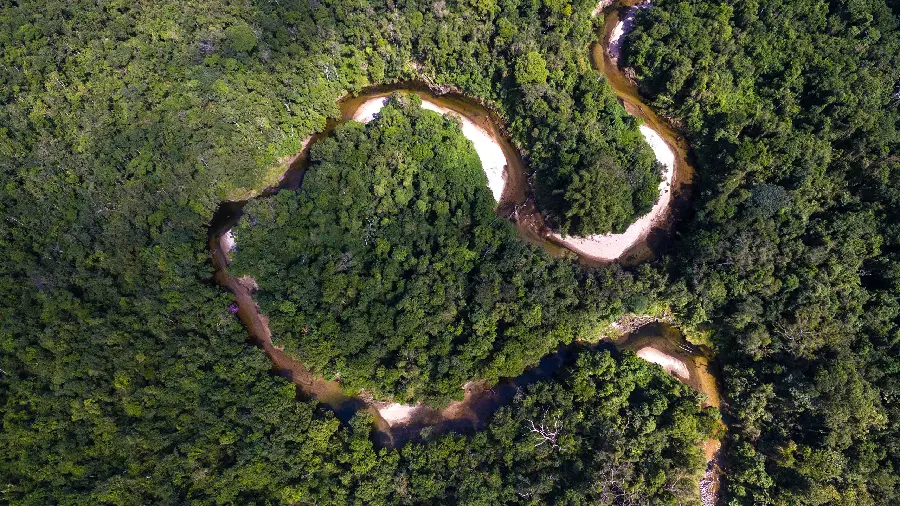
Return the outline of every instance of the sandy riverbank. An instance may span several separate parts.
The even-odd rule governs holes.
[[[686,364],[682,361],[671,355],[669,355],[651,346],[639,349],[636,353],[638,357],[646,361],[659,365],[671,375],[683,380],[690,379],[690,374]]]
[[[658,188],[659,198],[649,213],[639,218],[628,227],[625,232],[618,234],[606,234],[583,237],[568,236],[564,237],[556,232],[551,235],[556,241],[579,254],[598,261],[612,261],[619,258],[630,249],[646,238],[649,233],[666,216],[672,197],[671,187],[675,171],[675,152],[656,131],[645,125],[640,125],[640,132],[651,147],[658,161],[664,165],[664,171]]]
[[[221,243],[221,247],[223,251],[227,254],[232,252],[235,248],[236,244],[233,232],[230,228],[226,233],[222,235],[220,239]]]
[[[592,17],[595,17],[600,14],[608,7],[613,4],[614,0],[600,0],[592,12]]]
[[[420,405],[406,405],[397,403],[393,403],[378,409],[378,412],[382,419],[391,426],[402,424],[408,422],[416,410],[419,409]]]
[[[430,110],[443,115],[450,114],[460,119],[462,125],[461,129],[464,136],[472,142],[482,164],[483,169],[487,177],[489,187],[496,201],[500,201],[503,195],[506,179],[507,159],[500,144],[490,133],[466,116],[422,97],[422,109]],[[364,123],[371,121],[384,106],[387,101],[387,97],[377,97],[366,101],[354,112],[352,120]]]
[[[643,2],[628,9],[626,13],[618,22],[612,31],[608,43],[607,50],[611,60],[616,64],[621,55],[622,45],[624,37],[633,27],[638,10],[650,8],[651,2]]]

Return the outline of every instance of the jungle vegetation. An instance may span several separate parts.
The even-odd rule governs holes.
[[[416,78],[456,87],[496,107],[534,170],[539,203],[559,228],[572,234],[620,229],[655,200],[656,169],[636,127],[587,60],[592,2],[489,0],[475,2],[219,1],[66,2],[21,0],[0,6],[0,502],[16,504],[347,503],[475,502],[482,497],[509,503],[615,502],[592,483],[611,484],[650,503],[676,503],[682,481],[696,474],[695,441],[706,434],[710,415],[697,413],[692,395],[656,369],[635,360],[596,358],[564,371],[573,377],[595,369],[593,397],[575,398],[576,384],[566,376],[531,389],[477,434],[445,436],[392,451],[372,447],[365,419],[346,427],[315,403],[297,402],[294,386],[268,373],[270,365],[226,308],[233,299],[212,283],[207,247],[208,221],[221,200],[248,196],[278,177],[278,158],[298,151],[301,140],[339,114],[335,99],[371,84]],[[707,335],[723,362],[731,436],[726,442],[726,504],[895,504],[900,473],[898,199],[898,3],[894,0],[658,1],[640,19],[624,56],[655,106],[677,119],[694,148],[699,177],[694,210],[665,259],[629,270],[616,266],[591,271],[581,303],[599,322],[659,301],[670,304],[682,322]],[[627,182],[629,191],[615,193],[618,212],[570,214],[574,203],[606,195],[605,181]],[[554,424],[557,411],[576,445],[539,446],[529,423]],[[579,189],[596,178],[595,194]],[[603,468],[624,474],[589,475]]]
[[[637,18],[637,27],[626,40],[626,60],[652,103],[677,119],[694,146],[700,179],[694,216],[680,237],[668,267],[675,282],[669,296],[680,308],[680,318],[708,331],[723,363],[732,423],[726,495],[733,504],[900,504],[900,280],[900,132],[900,3],[870,0],[856,2],[787,0],[727,2],[662,0]]]
[[[539,247],[521,241],[511,223],[499,218],[479,158],[455,121],[421,109],[419,96],[393,96],[374,121],[364,125],[350,121],[313,146],[301,189],[250,201],[233,233],[238,247],[229,270],[235,276],[253,276],[261,290],[255,295],[278,343],[318,374],[339,378],[348,391],[369,390],[378,398],[392,398],[401,402],[423,401],[439,405],[463,395],[461,385],[472,379],[496,380],[514,377],[559,346],[590,335],[610,310],[593,311],[602,301],[581,302],[592,288],[605,282],[570,259],[554,260]]]
[[[419,107],[418,96],[394,97],[367,126],[350,121],[313,147],[300,192],[282,191],[272,198],[251,200],[233,233],[239,248],[229,269],[234,276],[252,276],[261,287],[256,297],[277,341],[315,372],[340,379],[345,388],[372,390],[378,398],[394,398],[402,402],[462,395],[461,385],[470,379],[513,377],[562,343],[569,343],[581,327],[575,270],[571,261],[553,261],[539,248],[520,241],[512,225],[498,217],[479,158],[455,121]]]
[[[348,428],[316,403],[297,402],[294,386],[270,374],[267,358],[246,341],[246,331],[227,309],[232,298],[212,283],[207,240],[209,219],[222,199],[247,197],[278,177],[278,158],[298,151],[301,140],[339,114],[335,100],[370,84],[420,76],[415,63],[441,48],[443,60],[486,54],[481,43],[426,41],[412,37],[426,27],[438,38],[477,32],[484,43],[503,25],[518,56],[543,51],[548,83],[568,82],[550,48],[573,48],[572,29],[587,38],[587,6],[578,7],[578,25],[570,23],[568,10],[513,4],[503,7],[510,23],[502,23],[499,5],[476,12],[469,4],[375,5],[341,2],[231,2],[187,0],[137,2],[17,2],[0,7],[0,412],[0,502],[16,504],[75,504],[290,503],[305,499],[332,504],[367,502],[369,492],[389,503],[431,502],[438,489],[451,501],[462,494],[452,481],[422,480],[421,498],[400,494],[403,472],[382,477],[376,471],[419,467],[402,455],[438,455],[443,444],[468,457],[474,436],[452,436],[414,450],[375,450],[365,431]],[[668,485],[697,470],[690,459],[665,460],[684,450],[660,440],[643,450],[660,458],[620,457],[626,477],[614,480],[623,491],[669,497]],[[635,274],[614,267],[598,272],[591,311],[602,319],[645,304],[659,291]],[[568,497],[559,489],[527,490],[531,483],[547,485],[558,477],[556,451],[547,465],[534,463],[520,476],[497,464],[484,464],[483,482],[503,488],[506,503],[525,502],[514,487],[541,498]],[[634,390],[634,401],[615,415],[654,418],[659,428],[670,424],[685,442],[703,433],[701,416],[687,415],[687,425],[655,399],[678,404],[679,387],[666,378],[664,386],[645,409],[643,388]],[[481,451],[479,459],[510,453],[512,445],[535,446],[522,420],[514,418]],[[515,84],[492,73],[478,93],[450,68],[441,77],[487,99]],[[624,160],[650,151],[599,129],[593,133]],[[543,108],[534,121],[518,120],[516,131],[536,136],[557,117]],[[604,90],[610,123],[625,135],[636,128]],[[559,409],[571,416],[574,406],[563,396],[546,407],[547,395],[522,417]],[[615,373],[598,378],[598,391],[613,393],[623,389]],[[606,90],[598,75],[586,72],[570,82]],[[522,66],[525,81],[542,74],[534,56]],[[585,456],[599,439],[584,436],[585,443],[566,447]],[[536,46],[545,27],[556,27],[545,49]],[[643,375],[660,375],[649,366],[633,365]],[[609,433],[610,427],[598,425],[582,434]],[[451,12],[459,26],[441,31]],[[510,362],[525,363],[511,348]],[[528,28],[516,36],[509,26]],[[572,129],[560,120],[553,129]]]

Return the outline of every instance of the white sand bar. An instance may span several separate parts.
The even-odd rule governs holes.
[[[481,161],[482,167],[487,177],[489,187],[496,201],[500,201],[505,184],[505,172],[507,165],[507,160],[499,143],[493,138],[491,134],[464,115],[423,98],[422,99],[422,108],[436,112],[443,115],[451,114],[461,119],[462,126],[461,130],[464,136],[472,142]],[[380,97],[367,100],[355,112],[352,119],[362,123],[367,123],[372,120],[383,107],[387,101],[387,97]]]
[[[624,36],[633,28],[636,15],[639,9],[646,9],[650,7],[651,2],[645,2],[629,8],[624,16],[620,20],[611,32],[607,50],[611,60],[616,63],[621,54],[622,43]]]
[[[592,12],[592,17],[596,17],[599,14],[605,9],[612,4],[614,0],[600,0]]]
[[[658,133],[646,125],[641,125],[639,130],[652,149],[658,161],[665,166],[662,179],[659,185],[659,198],[649,213],[639,218],[634,222],[622,234],[606,234],[583,237],[576,237],[572,236],[564,237],[557,233],[551,235],[568,248],[584,256],[601,261],[611,261],[620,257],[630,248],[646,237],[655,225],[665,214],[671,201],[671,186],[674,175],[675,163],[675,154]]]
[[[220,247],[225,253],[229,253],[235,250],[236,243],[235,238],[232,230],[230,228],[226,233],[221,235],[220,243]]]
[[[670,355],[664,353],[650,346],[639,349],[636,353],[638,357],[649,362],[662,366],[669,374],[685,380],[689,379],[690,375],[686,365],[684,362]]]
[[[391,426],[408,421],[412,414],[419,406],[417,405],[407,405],[396,403],[394,403],[378,410],[380,416]]]

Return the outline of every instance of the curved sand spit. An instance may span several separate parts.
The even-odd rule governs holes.
[[[487,177],[489,187],[496,201],[500,201],[505,185],[505,171],[508,163],[500,145],[487,131],[475,124],[472,120],[461,114],[422,98],[422,108],[444,115],[450,114],[461,119],[463,135],[472,142],[481,161],[483,169]],[[387,101],[387,97],[376,97],[368,100],[362,104],[352,116],[353,120],[363,123],[371,121],[384,106]]]
[[[592,17],[595,17],[612,4],[614,0],[600,0],[592,12]]]
[[[394,403],[378,409],[379,415],[390,425],[401,424],[408,421],[412,415],[421,405],[409,405]]]
[[[636,354],[639,358],[661,366],[670,374],[684,380],[689,379],[690,375],[686,363],[651,346],[647,346],[638,350]]]
[[[643,239],[665,214],[671,201],[671,184],[674,176],[675,162],[675,154],[659,134],[648,126],[642,125],[639,130],[653,150],[657,158],[665,167],[662,180],[659,186],[660,197],[649,213],[632,223],[623,234],[608,234],[579,237],[572,236],[564,237],[557,233],[550,234],[566,247],[582,255],[601,261],[612,261],[617,259]],[[444,114],[451,114],[461,119],[463,136],[472,141],[488,180],[488,184],[495,199],[499,201],[504,191],[507,160],[499,143],[485,130],[461,114],[422,98],[422,108]],[[352,119],[365,124],[374,119],[387,101],[387,97],[376,97],[366,101],[354,112]]]
[[[667,212],[671,199],[671,184],[674,176],[675,162],[675,153],[657,132],[645,125],[641,125],[639,130],[653,150],[658,161],[665,166],[662,180],[659,186],[659,198],[649,213],[639,218],[628,227],[624,233],[596,235],[581,237],[570,236],[564,237],[557,233],[551,235],[568,248],[582,255],[601,261],[613,261],[622,256],[625,252],[644,238]]]
[[[235,249],[236,243],[233,233],[232,229],[229,230],[221,236],[221,246],[222,250],[226,253],[230,253]]]
[[[646,9],[650,7],[651,2],[644,2],[628,9],[626,13],[614,28],[609,39],[607,50],[611,60],[616,64],[621,54],[622,44],[624,35],[628,33],[633,27],[636,15],[639,9]]]

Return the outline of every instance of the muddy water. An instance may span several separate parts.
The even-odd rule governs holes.
[[[552,378],[573,361],[584,350],[607,350],[615,356],[622,350],[637,351],[650,346],[687,364],[688,377],[679,379],[707,397],[704,405],[718,406],[719,401],[717,384],[710,368],[709,354],[705,350],[689,345],[676,327],[655,321],[644,325],[613,342],[603,341],[593,344],[577,343],[561,347],[555,352],[546,356],[536,365],[515,378],[503,380],[492,386],[482,383],[465,384],[465,398],[441,410],[423,406],[413,410],[409,419],[400,424],[390,425],[379,414],[379,404],[344,392],[339,382],[326,380],[310,371],[298,360],[285,353],[282,348],[274,345],[266,316],[262,314],[252,297],[256,283],[250,278],[235,278],[228,271],[230,245],[223,233],[209,239],[216,282],[234,294],[238,305],[237,316],[247,328],[252,343],[261,348],[272,363],[272,372],[296,384],[298,400],[317,400],[333,411],[340,420],[346,423],[359,413],[369,413],[375,421],[373,437],[377,445],[383,447],[396,447],[411,441],[420,441],[426,428],[432,436],[450,432],[465,433],[483,429],[497,410],[511,403],[518,392],[529,385]]]
[[[639,118],[660,135],[675,154],[675,168],[671,189],[673,202],[663,223],[669,223],[668,227],[658,230],[627,253],[626,261],[638,261],[651,257],[671,233],[671,227],[689,206],[693,177],[695,173],[689,146],[685,139],[675,131],[671,124],[643,102],[636,83],[627,77],[627,71],[619,66],[618,58],[613,59],[608,51],[610,39],[616,27],[630,9],[639,5],[647,7],[645,0],[619,0],[611,6],[600,7],[605,16],[599,43],[591,44],[592,65],[603,74],[628,113]],[[660,324],[658,328],[650,326],[640,329],[619,345],[637,351],[648,344],[689,364],[690,377],[683,381],[706,397],[705,405],[721,408],[719,374],[714,368],[709,350],[697,348],[688,343],[677,329]],[[705,506],[711,506],[719,503],[719,489],[722,472],[721,463],[721,438],[712,438],[704,442],[703,446],[708,465],[707,470],[699,485],[701,502]],[[727,431],[726,424],[720,423],[720,431]]]
[[[298,361],[273,344],[267,320],[251,297],[255,286],[252,280],[235,278],[228,273],[228,247],[221,238],[239,219],[245,201],[222,203],[211,224],[210,247],[218,283],[235,294],[238,304],[238,316],[248,329],[252,342],[261,348],[272,362],[274,372],[298,385],[298,397],[317,400],[330,407],[343,422],[364,411],[371,413],[376,421],[375,438],[383,446],[394,446],[420,438],[422,428],[430,427],[432,434],[477,430],[483,427],[496,410],[509,403],[521,387],[552,377],[587,345],[572,345],[558,350],[518,377],[504,381],[492,387],[477,382],[465,386],[465,399],[441,410],[424,407],[416,409],[405,423],[391,426],[377,414],[376,404],[344,393],[338,382],[325,380],[309,371]],[[533,201],[525,164],[520,152],[502,129],[503,118],[480,102],[459,94],[435,92],[423,84],[408,82],[367,89],[358,96],[340,100],[341,118],[329,121],[325,130],[306,139],[300,153],[284,161],[288,168],[278,185],[266,189],[258,196],[267,197],[283,189],[296,189],[300,187],[311,146],[331,133],[336,126],[352,118],[361,105],[372,98],[385,97],[393,93],[415,93],[432,102],[460,114],[488,132],[499,144],[507,160],[504,190],[497,207],[498,214],[513,221],[523,239],[542,246],[554,255],[566,254],[566,250],[554,242]],[[680,137],[640,99],[636,87],[611,60],[604,49],[620,14],[618,8],[613,8],[607,15],[601,43],[592,45],[593,65],[604,73],[628,112],[638,117],[660,134],[676,155],[675,175],[672,187],[676,201],[686,197],[693,171],[687,157],[688,147]],[[637,350],[650,346],[684,362],[688,368],[688,377],[682,380],[706,396],[710,405],[719,405],[715,378],[709,368],[709,357],[706,351],[691,347],[674,327],[658,324],[643,327],[613,344],[606,342],[591,346],[612,351],[623,349]],[[664,228],[632,248],[621,261],[634,262],[651,257],[654,245],[669,232]]]
[[[687,371],[687,378],[674,374],[679,380],[705,396],[704,406],[720,407],[720,401],[716,370],[712,362],[712,353],[708,348],[694,345],[688,342],[678,328],[671,324],[661,321],[651,321],[615,341],[617,349],[639,352],[645,349],[652,348],[685,364]]]
[[[384,405],[366,400],[359,396],[346,394],[338,381],[329,381],[310,371],[298,360],[273,343],[267,317],[261,313],[252,297],[256,282],[249,278],[236,278],[228,272],[230,242],[226,233],[212,234],[209,244],[217,283],[234,294],[238,305],[237,315],[248,330],[251,342],[262,349],[271,362],[274,373],[296,384],[298,399],[319,401],[333,411],[340,420],[347,422],[358,413],[367,412],[376,420],[373,435],[377,444],[386,447],[395,447],[410,441],[420,440],[426,427],[434,435],[450,432],[464,433],[482,429],[499,408],[509,404],[523,387],[551,378],[573,361],[579,352],[587,349],[606,350],[616,355],[622,350],[640,351],[651,348],[686,365],[687,376],[676,378],[706,396],[704,405],[719,406],[719,390],[709,350],[691,345],[676,327],[666,323],[654,321],[641,325],[614,341],[604,340],[596,344],[577,343],[561,347],[555,352],[544,357],[538,364],[517,377],[503,380],[492,386],[481,383],[465,384],[465,399],[440,410],[424,406],[414,409],[407,421],[392,425],[380,417],[378,409]],[[709,456],[718,448],[711,440],[704,445]]]
[[[650,259],[665,246],[672,234],[674,225],[679,221],[678,217],[688,208],[695,168],[691,162],[690,147],[682,136],[678,134],[668,121],[656,114],[654,110],[643,102],[636,83],[627,77],[627,70],[619,67],[616,61],[612,59],[607,49],[610,45],[610,39],[619,22],[632,6],[644,3],[639,0],[622,0],[605,7],[598,15],[604,15],[604,22],[598,34],[599,41],[590,46],[592,66],[603,74],[626,111],[631,115],[641,119],[645,125],[657,133],[675,155],[673,176],[670,189],[672,201],[663,215],[653,220],[654,228],[633,246],[626,251],[617,261],[624,264],[633,264]]]
[[[229,231],[240,218],[246,200],[222,203],[211,221],[210,249],[215,271],[215,281],[235,295],[238,307],[237,315],[248,329],[251,342],[261,348],[273,364],[273,372],[298,385],[298,398],[318,400],[330,408],[345,423],[360,411],[369,412],[376,420],[375,437],[381,445],[393,446],[418,437],[423,427],[431,427],[434,433],[480,428],[499,406],[508,403],[519,387],[545,377],[547,368],[540,367],[513,380],[493,388],[478,383],[466,385],[465,400],[452,404],[442,411],[424,407],[416,409],[406,423],[393,428],[379,415],[376,403],[364,401],[360,396],[346,396],[338,382],[326,380],[308,370],[302,363],[286,354],[273,343],[266,316],[262,314],[252,297],[254,287],[252,282],[235,278],[228,271]],[[504,190],[496,208],[499,215],[509,217],[528,200],[526,168],[520,153],[501,129],[505,122],[496,114],[477,101],[453,92],[438,94],[421,83],[405,82],[392,85],[368,88],[361,95],[344,97],[340,102],[341,118],[329,120],[324,130],[305,139],[300,153],[282,161],[288,168],[277,185],[265,189],[253,198],[266,198],[282,190],[296,190],[301,186],[310,150],[315,143],[331,134],[337,126],[351,119],[364,103],[374,98],[386,97],[394,93],[404,94],[415,93],[425,100],[456,112],[487,132],[497,141],[507,161],[504,177]],[[560,254],[561,249],[542,240],[539,234],[527,227],[520,227],[520,235],[527,240],[545,247],[553,254]],[[546,363],[554,363],[559,359],[551,358]]]
[[[617,357],[622,350],[638,351],[643,349],[652,348],[684,363],[689,375],[685,378],[675,377],[704,396],[703,406],[719,407],[720,403],[719,391],[716,371],[709,349],[690,344],[677,327],[663,321],[650,321],[613,341],[603,340],[597,343],[575,343],[561,347],[554,353],[547,355],[536,365],[515,378],[504,380],[493,386],[478,383],[465,385],[466,395],[464,401],[453,403],[443,411],[425,407],[417,409],[406,423],[393,426],[379,436],[383,439],[389,438],[391,444],[396,445],[419,439],[422,428],[431,427],[431,434],[474,431],[484,428],[490,418],[500,407],[510,404],[517,393],[526,386],[552,378],[574,362],[579,353],[589,350],[605,350]],[[704,444],[708,461],[717,447],[712,439]]]
[[[210,246],[216,281],[235,295],[238,307],[237,315],[248,330],[251,342],[262,349],[272,363],[272,372],[297,385],[298,398],[304,400],[317,400],[333,411],[340,420],[347,422],[355,415],[365,412],[371,415],[375,421],[373,436],[378,446],[393,447],[421,439],[426,427],[433,436],[450,432],[463,433],[482,429],[498,409],[511,403],[516,394],[524,387],[551,378],[573,361],[579,352],[589,349],[611,351],[615,356],[622,350],[638,351],[650,347],[683,362],[687,367],[688,377],[679,379],[707,397],[703,405],[719,406],[717,382],[710,365],[710,356],[707,350],[690,345],[676,327],[660,322],[652,322],[642,326],[613,342],[603,341],[593,344],[576,343],[561,347],[555,352],[544,357],[538,364],[517,377],[503,380],[492,386],[481,383],[466,384],[464,401],[455,402],[440,410],[424,406],[415,409],[407,421],[391,426],[379,415],[378,404],[344,392],[339,382],[326,380],[310,371],[298,360],[285,353],[282,348],[274,345],[266,316],[262,314],[252,297],[256,283],[250,278],[235,278],[228,271],[230,245],[224,233],[211,237]],[[709,446],[707,442],[707,454],[716,449]]]

